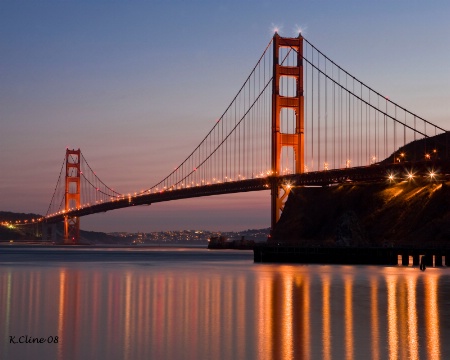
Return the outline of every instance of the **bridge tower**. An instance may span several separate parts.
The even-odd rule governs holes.
[[[272,231],[279,219],[291,188],[289,184],[280,184],[277,177],[282,174],[281,163],[282,147],[289,147],[293,148],[294,160],[295,166],[294,173],[298,174],[304,172],[304,107],[303,84],[303,38],[300,33],[297,38],[284,38],[275,33],[273,41],[273,71],[272,94],[272,159],[271,164],[272,168],[271,199],[271,225]],[[295,117],[295,130],[291,133],[282,133],[282,109],[290,109],[294,111]],[[292,96],[284,96],[280,95],[280,81],[283,77],[290,78],[294,78],[296,82],[295,94]],[[280,65],[280,49],[283,48],[291,49],[296,51],[296,64],[293,66]]]
[[[79,217],[66,215],[71,208],[76,208],[81,205],[80,200],[80,162],[81,154],[80,149],[76,150],[69,150],[67,147],[66,152],[66,161],[65,184],[65,206],[64,227],[64,244],[77,244],[79,240],[79,232],[80,226]]]

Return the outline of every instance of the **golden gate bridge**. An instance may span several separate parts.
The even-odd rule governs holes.
[[[434,181],[444,181],[450,173],[446,131],[396,103],[359,80],[333,61],[300,34],[295,38],[285,38],[275,33],[240,89],[212,128],[189,155],[176,168],[160,181],[144,190],[123,194],[111,188],[97,176],[79,149],[67,149],[47,214],[36,222],[49,223],[64,222],[64,242],[68,244],[78,243],[81,216],[127,207],[188,198],[232,193],[271,190],[271,223],[272,229],[279,219],[291,189],[296,186],[322,186],[347,182],[370,181],[394,181],[409,180],[419,177]],[[409,143],[415,144],[413,152],[406,150]]]

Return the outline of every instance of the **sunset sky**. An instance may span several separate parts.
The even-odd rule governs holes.
[[[246,79],[277,27],[281,36],[296,36],[299,29],[310,42],[353,75],[399,104],[445,129],[450,129],[450,2],[443,0],[427,2],[422,0],[332,1],[211,1],[39,0],[0,0],[0,211],[46,213],[67,148],[80,148],[91,166],[105,183],[123,193],[133,192],[150,187],[164,177],[186,157],[212,127]],[[187,229],[232,230],[269,227],[270,192],[258,192],[177,201],[115,211],[81,218],[81,229],[101,231],[153,231]]]

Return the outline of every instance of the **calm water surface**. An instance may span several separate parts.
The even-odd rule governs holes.
[[[413,267],[349,266],[254,264],[252,251],[209,251],[205,249],[103,249],[99,250],[27,248],[17,249],[2,247],[0,251],[0,359],[294,359],[450,359],[450,268],[428,268],[424,273]],[[43,338],[46,343],[18,343],[33,338]]]

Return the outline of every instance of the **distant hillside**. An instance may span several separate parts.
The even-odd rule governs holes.
[[[10,221],[23,220],[27,220],[35,218],[35,219],[43,217],[42,216],[42,215],[31,213],[19,213],[3,211],[0,211],[0,223],[4,221]]]
[[[0,240],[34,240],[38,238],[35,235],[35,231],[31,228],[29,226],[25,227],[14,227],[0,226]],[[12,222],[18,220],[27,220],[41,217],[41,215],[29,213],[28,214],[22,213],[16,213],[12,212],[0,211],[0,223],[5,222]]]
[[[0,226],[0,240],[38,240],[41,238],[36,235],[36,225],[18,226],[12,226],[14,227]],[[91,243],[102,244],[102,243],[109,244],[120,244],[124,242],[122,238],[106,234],[107,233],[80,230],[80,243],[87,244]],[[19,213],[0,211],[0,223],[5,222],[13,222],[17,220],[29,220],[34,218],[36,219],[42,217],[42,215],[30,213]],[[59,238],[62,239],[63,235],[63,224],[57,224],[57,233]]]
[[[109,234],[102,232],[80,230],[80,244],[95,244],[128,245],[135,244],[148,245],[164,243],[177,244],[201,244],[206,246],[209,237],[222,235],[230,239],[240,239],[244,236],[246,240],[265,241],[269,233],[269,229],[248,229],[248,230],[237,232],[217,232],[190,230],[183,230],[159,232],[141,233],[134,233],[121,232]],[[40,238],[36,237],[37,229],[35,224],[30,225],[10,228],[6,226],[0,226],[0,241],[17,240],[39,240]],[[6,221],[27,220],[40,217],[40,215],[8,212],[0,212],[0,223]],[[62,242],[64,229],[62,222],[56,225],[56,239]]]
[[[448,132],[431,137],[413,141],[401,147],[387,158],[379,163],[382,164],[390,164],[394,162],[404,162],[426,160],[450,159],[450,133]]]

